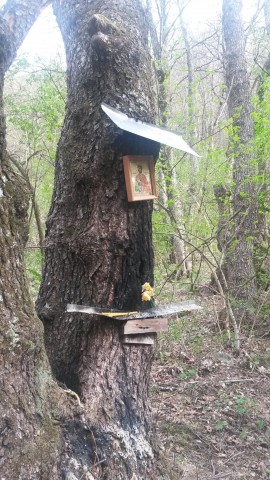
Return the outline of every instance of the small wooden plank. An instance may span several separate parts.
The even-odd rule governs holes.
[[[132,335],[125,335],[121,336],[122,343],[125,344],[139,344],[150,345],[154,345],[156,336],[157,335],[153,333],[153,334],[146,335],[148,334]]]
[[[156,332],[168,331],[168,319],[163,317],[164,318],[149,318],[142,320],[138,320],[136,319],[127,321],[122,327],[122,332],[124,335],[139,334],[146,334]]]

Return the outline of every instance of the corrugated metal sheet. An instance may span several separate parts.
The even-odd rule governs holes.
[[[197,157],[200,156],[185,142],[181,136],[164,128],[159,127],[154,125],[139,121],[129,117],[125,114],[103,103],[102,102],[101,106],[103,110],[116,125],[121,129],[157,142],[162,143],[171,147],[181,150]]]

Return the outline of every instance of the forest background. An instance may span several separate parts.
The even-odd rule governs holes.
[[[163,146],[156,169],[159,195],[154,207],[153,220],[156,301],[162,303],[197,296],[206,311],[200,317],[171,323],[169,334],[161,336],[154,373],[153,397],[154,405],[163,400],[156,413],[165,444],[170,446],[172,458],[181,458],[183,478],[208,478],[213,450],[219,457],[220,465],[212,467],[211,478],[218,478],[219,471],[226,471],[229,478],[267,478],[270,473],[269,446],[269,416],[264,408],[265,393],[258,399],[254,391],[232,390],[220,397],[220,391],[212,393],[214,408],[207,433],[218,436],[211,440],[202,435],[200,420],[187,426],[177,419],[179,411],[172,413],[173,396],[188,382],[192,392],[181,394],[177,401],[191,410],[188,397],[199,398],[199,408],[205,409],[211,395],[198,393],[195,388],[206,374],[212,387],[210,376],[220,368],[218,382],[228,379],[228,368],[238,368],[239,379],[261,376],[269,382],[270,349],[269,344],[269,151],[270,147],[269,134],[270,119],[269,104],[269,43],[270,5],[268,1],[244,2],[244,40],[249,96],[252,106],[249,113],[254,128],[246,149],[241,155],[249,155],[249,167],[235,161],[243,140],[233,120],[240,116],[240,106],[231,116],[229,98],[233,85],[226,70],[227,59],[224,44],[224,24],[221,20],[221,2],[212,2],[217,11],[203,26],[194,21],[195,13],[189,10],[193,1],[180,2],[157,0],[151,3],[146,0],[153,58],[157,79],[155,87],[159,99],[157,123],[178,132],[201,155],[198,159]],[[31,205],[29,213],[30,235],[25,250],[25,260],[33,296],[37,296],[42,274],[45,223],[50,206],[53,185],[55,153],[63,122],[66,96],[65,65],[61,51],[52,59],[19,54],[6,76],[5,93],[5,108],[8,126],[8,148],[12,162],[26,181],[31,192]],[[245,282],[239,282],[238,272],[241,268],[241,253],[235,257],[235,250],[243,239],[243,251],[251,251],[252,268],[245,270]],[[187,454],[187,443],[194,442],[195,437],[209,452],[207,467],[203,462],[196,445],[192,457]],[[238,465],[239,473],[231,473],[232,461],[227,458],[250,456],[250,448],[255,452],[246,472],[242,464]],[[219,435],[224,435],[237,451],[222,460],[223,448]],[[244,232],[237,230],[256,210],[256,226],[251,229],[244,224]],[[240,190],[237,190],[237,172],[244,173]],[[224,418],[221,412],[226,406],[229,413]],[[236,430],[231,429],[236,418]]]
[[[210,275],[214,284],[215,271],[221,271],[228,246],[221,245],[221,240],[231,236],[232,220],[229,215],[235,215],[230,204],[234,192],[233,155],[227,150],[232,148],[231,138],[236,143],[237,134],[229,119],[227,106],[229,95],[226,83],[224,46],[222,38],[221,2],[214,2],[204,5],[190,1],[181,3],[165,2],[147,3],[152,46],[157,75],[156,91],[159,96],[159,109],[157,123],[179,132],[201,155],[200,159],[163,147],[157,167],[157,175],[159,183],[159,198],[154,210],[155,276],[159,300],[171,298],[171,289],[182,287],[191,292],[204,285]],[[32,28],[6,78],[5,107],[9,126],[8,133],[9,150],[13,161],[32,187],[32,207],[30,213],[31,233],[25,252],[34,293],[37,293],[41,273],[42,253],[46,217],[50,206],[53,182],[55,152],[63,121],[65,105],[65,63],[63,46],[60,33],[49,8]],[[267,84],[268,37],[266,21],[267,3],[244,2],[243,17],[245,21],[245,51],[251,88],[250,93],[254,107],[251,113],[255,125],[256,173],[252,178],[257,185],[257,196],[259,200],[259,212],[264,214],[267,222],[268,200],[268,187],[267,157],[268,153]],[[268,234],[265,230],[263,251],[257,252],[258,269],[256,273],[260,287],[263,293],[268,285],[267,257],[268,251]],[[217,288],[226,305],[225,293],[221,282]],[[246,304],[246,310],[256,308]],[[36,55],[33,43],[37,45]],[[236,336],[238,327],[234,324]],[[203,13],[204,23],[200,17]]]

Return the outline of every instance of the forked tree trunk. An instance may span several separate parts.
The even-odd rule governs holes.
[[[99,110],[101,99],[109,101],[115,92],[114,105],[126,98],[122,105],[139,111],[141,118],[151,119],[152,103],[143,91],[150,92],[150,79],[148,85],[147,55],[138,53],[134,45],[140,46],[140,37],[128,43],[126,38],[112,34],[122,32],[122,25],[118,26],[116,3],[109,23],[104,12],[90,21],[91,12],[85,12],[85,1],[77,11],[78,2],[64,2],[63,11],[57,10],[62,16],[62,29],[66,36],[69,64],[69,96],[66,120],[58,157],[54,203],[50,216],[45,284],[49,284],[45,312],[51,321],[55,320],[55,337],[50,337],[63,355],[60,364],[70,386],[74,379],[84,403],[80,403],[74,392],[60,389],[52,379],[43,344],[42,328],[32,309],[22,262],[23,248],[26,240],[27,196],[26,187],[10,169],[5,142],[5,126],[2,97],[4,74],[15,56],[17,48],[44,4],[39,0],[11,0],[0,14],[1,45],[0,60],[0,248],[1,255],[0,290],[1,390],[0,409],[0,429],[1,433],[0,464],[1,477],[7,480],[66,480],[102,478],[116,479],[156,478],[153,454],[149,439],[147,388],[153,350],[149,347],[123,347],[119,340],[118,324],[83,319],[75,324],[75,318],[61,328],[59,320],[65,321],[64,309],[66,301],[82,301],[135,307],[139,304],[141,281],[152,280],[151,204],[127,205],[120,153],[152,153],[152,144],[133,143],[129,135],[120,135]],[[136,23],[140,12],[127,7],[128,22],[132,16]],[[93,34],[101,22],[106,32]],[[130,81],[124,98],[120,89]],[[89,70],[94,74],[84,78],[89,60]],[[69,363],[71,375],[62,366]],[[97,139],[93,143],[93,132],[97,130]],[[122,68],[113,70],[119,60]],[[80,39],[77,43],[74,37],[77,33]],[[130,66],[127,60],[128,54],[132,60]],[[113,57],[116,49],[119,57]]]
[[[141,308],[141,286],[145,281],[153,283],[153,259],[151,229],[152,201],[128,203],[121,156],[126,154],[141,155],[158,154],[158,144],[118,130],[101,110],[101,103],[105,102],[140,120],[154,121],[151,62],[147,49],[147,35],[146,20],[139,0],[94,0],[90,2],[73,0],[55,0],[54,7],[66,47],[68,93],[65,120],[57,154],[55,184],[52,204],[47,225],[44,276],[37,305],[38,313],[44,323],[47,352],[56,378],[78,394],[84,407],[84,423],[89,442],[95,446],[96,458],[90,461],[95,462],[98,478],[119,479],[156,478],[150,434],[150,414],[148,400],[148,385],[154,350],[152,346],[125,346],[121,341],[119,322],[98,317],[65,313],[67,303],[124,308],[130,310]]]
[[[228,99],[228,109],[232,124],[232,135],[230,140],[229,155],[233,165],[233,175],[234,187],[232,203],[232,220],[230,226],[231,238],[227,247],[226,260],[226,270],[228,274],[228,280],[229,294],[239,322],[243,319],[247,319],[252,310],[256,293],[256,287],[254,263],[254,239],[257,227],[257,203],[254,177],[256,172],[253,143],[253,135],[252,108],[250,98],[250,90],[245,57],[245,40],[241,17],[242,2],[238,0],[223,0],[223,29],[225,44],[226,76],[227,89],[230,93]]]

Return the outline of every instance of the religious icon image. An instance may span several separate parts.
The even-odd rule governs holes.
[[[132,181],[134,188],[134,193],[135,195],[139,195],[141,196],[143,194],[147,195],[151,195],[152,194],[152,190],[150,176],[149,172],[148,167],[143,169],[143,165],[142,164],[134,165],[133,162],[131,167],[133,175],[132,176]],[[134,170],[137,169],[137,171],[135,175],[134,174]],[[143,171],[144,169],[145,173]]]
[[[154,164],[152,156],[123,156],[125,178],[128,197],[128,201],[132,201],[147,200],[151,199],[156,198],[156,191],[154,171]]]

